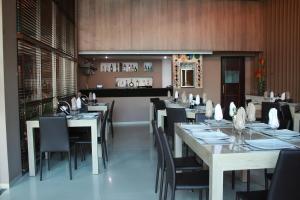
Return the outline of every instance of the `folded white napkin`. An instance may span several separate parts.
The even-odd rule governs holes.
[[[290,99],[290,92],[288,90],[286,93],[286,99]]]
[[[81,109],[81,100],[79,96],[76,100],[76,103],[77,109]]]
[[[189,95],[189,102],[190,104],[193,100],[193,94],[191,92]]]
[[[246,111],[247,113],[247,117],[248,121],[253,122],[256,120],[256,109],[255,105],[251,102],[250,102],[247,107]]]
[[[184,90],[181,96],[182,102],[185,103],[187,102],[187,97],[185,92]]]
[[[174,98],[177,99],[178,99],[179,95],[178,91],[175,91]]]
[[[207,94],[205,93],[202,94],[203,103],[206,103],[207,99]]]
[[[236,107],[234,103],[235,102],[231,102],[229,106],[229,114],[232,118],[236,113]]]
[[[269,124],[271,128],[276,129],[279,127],[279,122],[277,113],[277,109],[275,108],[271,108],[269,112],[269,120],[268,124]]]
[[[268,91],[265,91],[264,93],[264,97],[267,98],[268,98]]]
[[[74,96],[71,100],[71,109],[73,110],[77,110],[76,98]]]
[[[96,100],[96,94],[94,92],[92,95],[92,99],[95,100]]]
[[[196,96],[195,104],[198,105],[200,104],[200,97],[198,93]]]
[[[169,89],[168,91],[168,98],[172,97],[171,96],[171,93]]]
[[[206,103],[206,109],[205,116],[209,118],[211,118],[213,113],[213,105],[211,100],[208,100]]]
[[[286,98],[286,93],[284,91],[281,95],[281,99],[283,102]]]
[[[273,99],[274,97],[274,92],[272,90],[270,93],[270,98]]]
[[[246,112],[244,108],[242,107],[240,107],[237,112],[236,116],[233,122],[234,126],[237,130],[241,130],[245,128],[246,114]]]
[[[89,94],[89,100],[92,101],[93,99],[93,95],[91,91]]]
[[[215,120],[219,121],[223,119],[223,115],[221,106],[222,105],[218,104],[215,106],[215,110],[213,111],[215,111],[214,118]]]

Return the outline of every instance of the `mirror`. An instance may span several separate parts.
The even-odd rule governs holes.
[[[195,63],[182,63],[180,64],[181,70],[181,87],[195,87],[194,75]]]

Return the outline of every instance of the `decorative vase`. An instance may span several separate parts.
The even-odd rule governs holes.
[[[259,80],[258,83],[257,87],[258,91],[257,91],[259,96],[263,96],[264,95],[265,87],[265,81],[263,80]]]

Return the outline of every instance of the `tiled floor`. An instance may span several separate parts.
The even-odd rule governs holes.
[[[67,161],[53,160],[51,170],[47,172],[44,166],[44,181],[40,182],[38,177],[29,177],[26,175],[13,186],[10,190],[6,190],[0,197],[0,200],[69,200],[80,200],[84,199],[89,200],[154,200],[158,199],[154,191],[154,183],[156,164],[156,152],[153,146],[153,138],[150,136],[148,126],[144,125],[140,126],[125,126],[115,127],[115,138],[109,144],[109,162],[107,170],[102,170],[101,175],[91,175],[91,158],[89,157],[83,162],[79,162],[79,169],[73,172],[73,181],[68,180]],[[198,199],[198,193],[190,191],[178,191],[176,194],[176,200],[194,200]],[[262,171],[254,171],[251,176],[252,180],[251,189],[262,188],[263,183],[262,176]],[[225,175],[224,193],[225,193],[224,199],[234,199],[235,192],[231,190],[230,173]],[[245,185],[237,180],[237,189],[245,189]]]

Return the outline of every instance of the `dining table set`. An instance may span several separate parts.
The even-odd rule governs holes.
[[[284,129],[279,130],[271,128],[269,124],[258,122],[245,122],[245,129],[236,129],[232,121],[222,119],[223,120],[208,119],[203,122],[197,123],[175,123],[174,152],[174,157],[182,157],[182,144],[184,143],[191,149],[202,159],[209,169],[209,200],[219,200],[223,199],[223,171],[229,171],[255,169],[266,169],[275,167],[279,153],[281,149],[295,149],[300,148],[300,133],[295,131]]]
[[[84,112],[74,111],[69,112],[69,115],[66,115],[67,121],[67,125],[72,128],[76,127],[80,128],[81,127],[86,127],[90,128],[91,137],[92,163],[92,174],[99,174],[99,165],[98,158],[102,156],[101,149],[101,144],[98,143],[98,137],[100,136],[101,126],[101,116],[99,113],[107,111],[109,107],[109,103],[88,103],[88,110]],[[29,171],[29,176],[36,176],[36,161],[35,138],[35,129],[39,129],[39,118],[34,118],[26,121],[27,132],[28,140],[27,138],[28,149]],[[66,114],[60,113],[53,113],[53,116],[60,115],[64,115]],[[107,126],[106,128],[106,134],[108,133]]]

